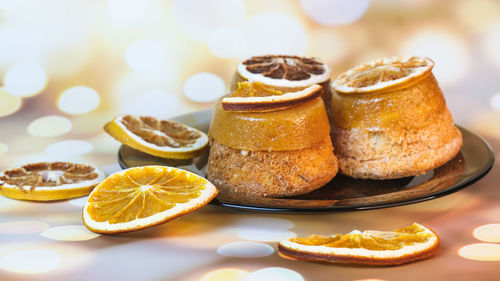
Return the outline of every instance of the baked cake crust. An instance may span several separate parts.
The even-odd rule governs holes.
[[[209,142],[211,148],[208,162],[207,177],[220,191],[219,198],[234,202],[243,197],[280,197],[304,194],[319,188],[326,184],[336,175],[338,168],[337,159],[332,152],[333,148],[329,137],[315,147],[297,150],[281,151],[249,151],[234,149],[224,145],[213,139]]]

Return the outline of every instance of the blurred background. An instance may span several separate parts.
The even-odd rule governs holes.
[[[114,165],[118,143],[104,133],[101,127],[114,116],[123,113],[143,114],[166,118],[213,107],[215,99],[225,94],[238,61],[251,55],[276,53],[306,55],[320,58],[331,67],[333,77],[360,63],[386,56],[401,55],[426,55],[436,62],[434,72],[443,90],[456,123],[489,138],[500,139],[500,1],[448,0],[437,1],[423,0],[390,1],[386,0],[272,0],[36,0],[0,0],[0,168],[11,168],[29,162],[44,160],[75,160],[102,165]]]

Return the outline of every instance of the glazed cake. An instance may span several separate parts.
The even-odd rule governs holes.
[[[358,66],[340,75],[332,84],[332,96],[330,105],[332,140],[339,163],[340,172],[351,177],[365,179],[390,179],[418,175],[442,165],[453,158],[459,151],[462,144],[462,137],[454,122],[446,104],[443,94],[432,72],[434,64],[430,59],[418,57],[395,57],[382,59]]]

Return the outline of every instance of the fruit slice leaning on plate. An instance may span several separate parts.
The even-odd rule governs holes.
[[[95,167],[90,165],[65,162],[42,162],[25,165],[21,167],[4,171],[0,173],[0,194],[4,196],[16,199],[38,201],[46,201],[67,199],[84,196],[89,194],[93,188],[105,178],[104,172]]]
[[[198,209],[210,202],[219,193],[214,185],[205,179],[193,173],[176,168],[160,166],[146,166],[124,170],[111,175],[94,189],[83,208],[83,221],[86,227],[97,233],[120,233],[138,230],[163,223]]]
[[[367,230],[363,232],[356,230],[344,235],[338,234],[329,236],[311,235],[304,238],[291,238],[287,240],[281,241],[278,245],[279,252],[285,257],[289,257],[299,260],[329,262],[334,263],[354,263],[376,265],[395,265],[407,263],[431,257],[437,253],[439,246],[439,237],[431,230],[419,224],[415,223],[413,225],[392,231],[379,231]]]
[[[142,116],[122,115],[115,118],[110,122],[105,125],[104,130],[118,141],[133,148],[146,153],[164,158],[181,159],[186,159],[195,157],[203,153],[208,144],[208,138],[206,134],[194,128],[172,121],[162,120],[152,117]]]
[[[255,82],[251,83],[247,82],[240,82],[238,85],[238,89],[229,97],[222,98],[222,107],[224,110],[241,111],[261,111],[276,110],[281,108],[285,108],[290,106],[308,101],[320,96],[322,92],[322,87],[318,85],[313,85],[299,91],[293,92],[284,92],[268,88],[259,82]]]

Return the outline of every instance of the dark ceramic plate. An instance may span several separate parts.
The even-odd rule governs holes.
[[[338,175],[330,182],[321,188],[310,193],[298,196],[282,198],[239,198],[234,201],[228,201],[214,200],[212,203],[224,206],[242,209],[275,212],[327,212],[372,209],[405,205],[433,199],[453,193],[469,186],[484,176],[491,168],[494,162],[494,154],[488,143],[481,137],[459,126],[463,136],[463,146],[457,156],[446,164],[423,175],[393,180],[358,180]],[[205,176],[205,170],[208,154],[187,160],[177,160],[155,157],[122,145],[118,154],[119,165],[123,168],[150,165],[162,165],[175,166]],[[207,132],[209,127],[212,114],[212,110],[206,110],[177,117],[172,119]]]

